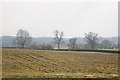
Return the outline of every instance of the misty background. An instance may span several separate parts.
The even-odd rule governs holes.
[[[81,37],[83,37],[85,32],[94,32],[99,34],[100,36],[105,37],[117,37],[118,35],[118,3],[113,1],[114,2],[109,1],[105,2],[107,1],[85,1],[83,2],[3,2],[2,5],[2,35],[5,36],[15,36],[17,31],[20,29],[24,29],[29,31],[30,34],[34,37],[52,37],[53,35],[53,31],[55,30],[59,30],[64,32],[65,33],[64,37],[69,38],[72,36]]]
[[[63,31],[64,33],[64,38],[65,44],[64,42],[63,48],[66,48],[66,44],[68,43],[69,38],[73,37],[77,37],[78,38],[77,43],[81,45],[81,44],[85,44],[84,35],[85,33],[89,32],[93,32],[98,33],[99,37],[99,43],[106,39],[110,41],[112,45],[116,46],[118,43],[118,37],[117,39],[118,33],[118,4],[117,0],[111,0],[107,1],[107,0],[102,1],[104,0],[98,1],[100,0],[82,1],[57,1],[38,1],[40,2],[32,1],[33,0],[26,2],[22,1],[20,2],[16,2],[13,0],[13,2],[11,1],[12,2],[7,1],[2,3],[2,10],[1,8],[2,16],[2,33],[0,39],[2,42],[1,46],[6,47],[13,47],[16,45],[13,45],[13,41],[15,38],[16,34],[19,29],[24,29],[28,31],[32,37],[33,38],[33,42],[36,42],[40,44],[53,44],[53,38],[54,36],[53,31],[56,30]]]

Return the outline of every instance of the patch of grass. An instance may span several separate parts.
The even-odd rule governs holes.
[[[120,48],[115,48],[111,49],[107,48],[99,49],[98,47],[98,50],[107,50],[116,51],[120,51]]]

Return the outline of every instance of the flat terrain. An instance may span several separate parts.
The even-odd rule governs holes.
[[[113,77],[117,76],[118,72],[118,54],[105,53],[95,52],[85,52],[67,51],[50,51],[38,50],[20,49],[3,49],[2,54],[3,63],[2,67],[3,73],[2,71],[3,78],[37,78],[41,77],[58,78],[85,78],[89,77],[90,78],[99,77],[106,78]]]

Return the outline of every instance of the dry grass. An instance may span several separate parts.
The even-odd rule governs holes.
[[[103,53],[93,52],[78,52],[72,51],[74,52],[66,51],[68,52],[62,51],[52,51],[36,50],[12,49],[3,49],[2,53],[3,65],[3,74],[2,72],[3,78],[10,78],[23,77],[31,78],[47,77],[54,78],[52,77],[67,78],[78,78],[89,77],[91,78],[100,77],[104,78],[103,77],[107,78],[117,76],[118,72],[118,54]]]

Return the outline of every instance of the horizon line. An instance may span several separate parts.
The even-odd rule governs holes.
[[[118,38],[120,36],[98,36],[98,38],[110,38],[117,37]],[[30,36],[34,38],[45,37],[52,37],[53,38],[55,36]],[[16,37],[16,35],[0,35],[0,37],[4,37],[7,36],[12,37]],[[62,37],[65,38],[72,38],[76,37],[77,38],[84,38],[84,36],[78,36],[80,37],[76,36],[74,36],[72,37]]]

